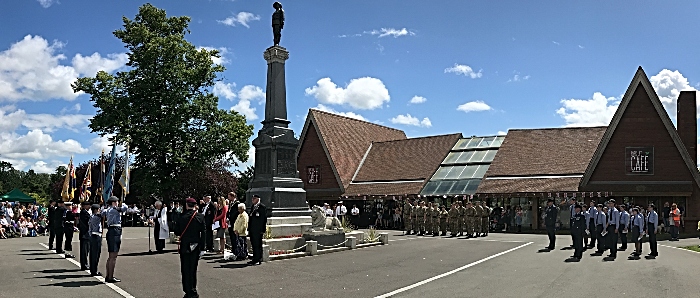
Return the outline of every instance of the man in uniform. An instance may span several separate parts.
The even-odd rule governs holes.
[[[112,196],[107,200],[108,208],[102,213],[106,220],[107,232],[106,238],[108,249],[108,254],[109,254],[106,265],[106,273],[105,282],[112,283],[121,282],[118,278],[114,277],[114,272],[118,255],[120,249],[122,237],[122,226],[121,213],[125,212],[128,208],[128,206],[122,202],[119,208],[119,200],[116,196]]]
[[[433,204],[432,202],[428,202],[427,201],[425,210],[426,212],[425,216],[426,218],[425,223],[426,221],[425,228],[425,234],[428,235],[432,234],[433,226],[433,219],[432,215],[433,211]]]
[[[573,243],[574,251],[573,259],[578,260],[582,259],[583,247],[583,236],[585,232],[586,227],[586,223],[585,216],[582,212],[582,206],[578,204],[574,206],[574,214],[571,221],[571,228],[574,241]]]
[[[421,201],[415,212],[416,224],[417,229],[420,236],[424,235],[425,230],[426,212],[425,202]]]
[[[656,235],[657,231],[658,223],[658,215],[654,209],[654,204],[648,204],[648,213],[646,221],[646,234],[648,235],[648,239],[651,253],[645,258],[654,258],[658,256]]]
[[[458,214],[457,203],[453,202],[449,211],[448,212],[448,222],[450,226],[450,236],[453,237],[457,236],[458,232]]]
[[[447,227],[448,213],[444,205],[440,205],[439,218],[439,223],[441,232],[441,236],[446,236]]]
[[[205,196],[201,202],[200,200],[199,211],[205,218],[206,232],[206,251],[209,252],[213,251],[213,229],[212,231],[213,220],[215,216],[216,208],[211,200],[211,196]]]
[[[196,289],[197,279],[197,271],[198,261],[204,252],[206,232],[205,221],[204,215],[195,210],[196,202],[193,198],[186,198],[186,209],[180,216],[174,225],[174,234],[180,237],[179,251],[181,267],[181,278],[183,290],[185,293],[185,297],[199,297]]]
[[[49,240],[48,242],[49,250],[53,250],[54,248],[54,242],[56,235],[54,227],[55,221],[57,221],[55,218],[56,201],[52,200],[50,200],[50,201],[47,214],[47,227],[49,231]]]
[[[470,201],[466,203],[465,212],[465,217],[464,217],[466,233],[468,238],[470,238],[474,237],[474,227],[475,223],[474,221],[476,213],[476,210],[473,205],[471,201]]]
[[[556,241],[555,230],[558,212],[559,212],[558,208],[554,206],[554,199],[548,199],[546,208],[544,214],[544,219],[547,232],[549,240],[549,244],[546,248],[550,250],[554,250]]]
[[[253,252],[253,259],[247,264],[252,265],[258,265],[262,264],[262,257],[263,252],[262,249],[263,235],[266,231],[267,217],[268,215],[266,206],[260,202],[260,196],[256,194],[252,196],[252,201],[251,212],[249,216],[249,221],[248,230]]]
[[[610,250],[609,258],[615,259],[617,254],[618,230],[620,215],[619,211],[615,207],[615,199],[608,200],[608,223],[607,230],[608,234],[606,236],[608,239],[607,243]]]
[[[70,202],[65,202],[66,209],[63,215],[63,230],[65,241],[64,247],[65,257],[68,258],[73,258],[76,256],[72,255],[72,243],[76,218],[76,214],[72,213],[72,202],[68,201]]]
[[[431,214],[432,216],[433,224],[433,228],[432,230],[433,236],[439,236],[440,228],[440,212],[439,203],[435,202],[433,204],[433,209]]]
[[[405,202],[404,206],[402,212],[403,210],[404,231],[405,229],[404,235],[410,235],[412,230],[412,226],[411,213],[413,209],[413,205],[411,203],[410,199],[406,199]]]
[[[98,276],[102,274],[98,271],[98,265],[100,257],[102,244],[102,217],[100,211],[100,206],[97,204],[93,204],[91,207],[92,212],[92,216],[90,217],[89,224],[88,236],[90,237],[90,249],[89,256],[90,260],[89,264],[90,272],[91,276]]]
[[[484,210],[482,206],[480,201],[475,201],[475,207],[474,205],[475,210],[474,225],[473,224],[474,233],[474,237],[479,237],[482,229],[482,222],[481,220],[482,214]]]
[[[481,221],[482,219],[482,229],[481,231],[483,237],[488,236],[488,234],[490,226],[489,217],[491,212],[491,208],[484,202],[483,206],[482,207],[484,211],[483,210]]]
[[[52,226],[55,234],[56,246],[56,253],[60,254],[64,252],[63,249],[63,238],[64,234],[63,223],[64,213],[68,211],[65,206],[65,202],[61,200],[57,201],[57,206],[54,210],[53,214]]]
[[[619,236],[621,240],[621,247],[618,249],[624,252],[627,248],[627,236],[630,224],[630,214],[626,211],[627,207],[624,203],[619,205],[620,210],[619,223],[618,232],[619,230]]]
[[[89,228],[89,221],[91,216],[89,210],[91,205],[90,202],[84,201],[81,205],[82,208],[79,215],[79,224],[78,226],[79,230],[80,252],[80,258],[81,270],[89,270],[89,261],[88,257],[90,249],[90,236],[88,232]]]
[[[465,227],[465,209],[463,205],[462,201],[457,201],[458,219],[457,218],[458,222],[457,225],[458,225],[457,229],[459,233],[458,236],[463,236]]]
[[[607,224],[607,217],[603,210],[603,205],[599,203],[596,207],[596,215],[594,221],[595,229],[590,233],[594,233],[594,237],[598,240],[597,250],[596,250],[595,254],[602,255],[604,251],[606,246],[605,239],[602,234]]]
[[[587,215],[588,230],[590,234],[590,242],[589,242],[587,247],[590,249],[596,247],[596,241],[597,237],[596,232],[596,227],[595,223],[597,216],[598,212],[595,201],[591,198],[590,205]]]

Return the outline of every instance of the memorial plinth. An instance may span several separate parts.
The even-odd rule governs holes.
[[[274,237],[288,236],[293,230],[295,234],[302,234],[311,224],[310,212],[306,202],[306,194],[297,170],[296,155],[299,140],[295,138],[294,133],[288,126],[290,122],[287,118],[285,74],[285,62],[289,56],[288,51],[283,47],[277,45],[269,48],[263,53],[268,66],[266,92],[265,118],[262,122],[263,126],[252,143],[256,150],[254,176],[249,185],[249,189],[246,194],[247,202],[251,202],[251,195],[256,194],[261,197],[261,201],[271,212],[268,222]]]

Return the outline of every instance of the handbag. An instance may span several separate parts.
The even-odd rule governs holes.
[[[188,223],[183,231],[182,230],[181,236],[184,235],[191,222],[197,213],[195,211],[188,222]],[[185,253],[190,253],[195,250],[198,243],[194,243],[194,247],[189,246],[185,247]],[[180,250],[180,245],[181,241],[179,241],[178,246],[178,252],[181,253],[182,253]],[[188,249],[189,247],[189,251]]]

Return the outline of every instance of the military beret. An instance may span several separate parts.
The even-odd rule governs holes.
[[[573,207],[576,209],[582,209],[582,206],[578,204]]]
[[[119,199],[115,196],[111,196],[108,200],[107,202],[110,203],[115,202],[119,202]]]
[[[547,200],[547,202],[554,202],[554,200],[550,198],[550,199]]]
[[[195,204],[197,203],[195,199],[193,198],[187,198],[186,201],[186,203],[195,203]]]
[[[92,204],[91,209],[96,210],[100,209],[100,205],[98,204]]]

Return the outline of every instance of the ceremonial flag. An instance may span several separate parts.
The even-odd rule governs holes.
[[[71,170],[73,163],[73,157],[71,157],[66,173],[66,176],[64,180],[63,187],[61,192],[61,196],[64,202],[65,201],[70,201],[70,182]]]
[[[81,188],[82,188],[81,195],[81,202],[86,201],[84,200],[89,200],[91,193],[90,189],[92,185],[91,178],[91,170],[92,166],[91,161],[88,165],[86,172]]]
[[[106,178],[105,180],[105,184],[102,195],[103,201],[104,199],[105,203],[112,194],[113,186],[113,177],[116,159],[116,144],[114,144],[113,147],[110,160]]]
[[[119,181],[122,187],[124,195],[129,194],[129,181],[130,177],[129,162],[129,147],[127,144],[126,155],[126,160],[124,169],[122,173],[122,175]]]
[[[77,189],[76,174],[76,170],[75,166],[74,166],[71,161],[70,170],[70,188],[69,192],[70,200],[72,201],[75,197],[75,192]]]

